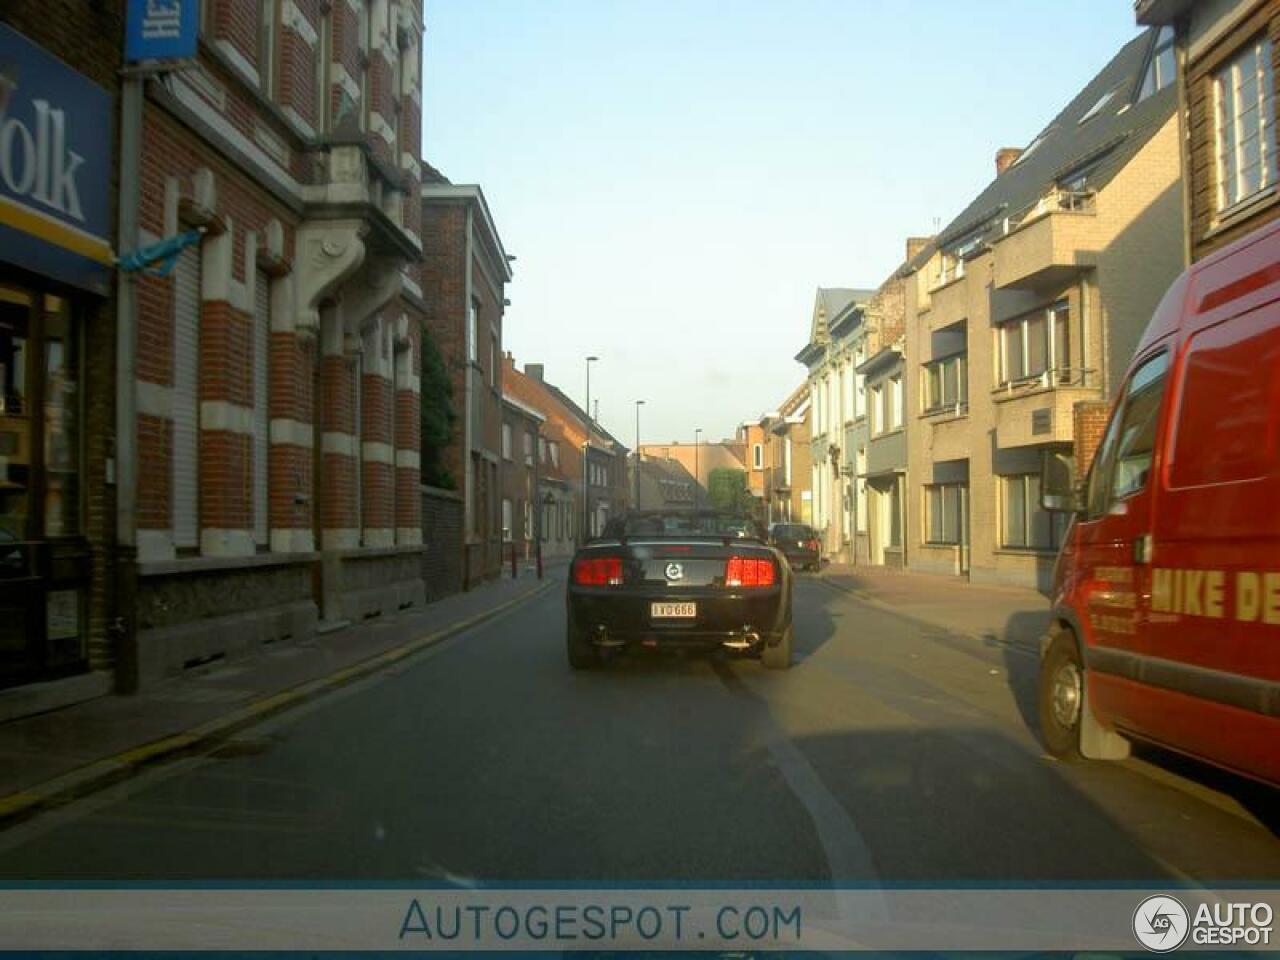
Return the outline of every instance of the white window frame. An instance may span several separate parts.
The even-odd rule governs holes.
[[[890,377],[888,382],[890,389],[890,430],[897,430],[903,427],[904,414],[903,405],[904,401],[902,376],[898,374]]]
[[[1030,382],[1049,376],[1054,379],[1060,379],[1065,375],[1069,377],[1070,356],[1064,358],[1066,363],[1060,363],[1057,354],[1057,332],[1059,324],[1066,325],[1068,352],[1070,348],[1070,313],[1068,301],[1060,300],[1041,310],[1033,311],[1000,324],[996,327],[996,356],[997,386],[1004,387],[1009,385]],[[1046,341],[1045,348],[1045,367],[1041,370],[1029,373],[1030,359],[1030,322],[1037,317],[1043,317]],[[1011,378],[1007,369],[1007,346],[1010,335],[1018,337],[1022,368],[1021,376]]]
[[[1218,213],[1227,211],[1274,187],[1277,177],[1275,128],[1274,80],[1272,70],[1272,46],[1265,32],[1253,40],[1213,74],[1214,132],[1215,165],[1217,182],[1215,194]],[[1244,144],[1239,136],[1241,114],[1255,108],[1259,111],[1256,153],[1246,156]],[[1246,79],[1241,75],[1241,65],[1249,56],[1253,57],[1255,74],[1253,78],[1258,98],[1251,104],[1242,104],[1241,93]],[[1257,189],[1246,192],[1244,173],[1257,167],[1259,181]],[[1229,155],[1233,161],[1229,168],[1226,161]]]
[[[930,545],[957,546],[963,542],[964,532],[961,526],[963,518],[964,483],[944,483],[942,484],[928,484],[923,487],[925,506],[923,511],[925,543]],[[942,508],[942,517],[940,526],[944,537],[938,539],[933,538],[933,520],[935,512],[934,497],[936,493],[937,505]],[[954,506],[956,516],[950,517],[946,510],[948,502],[947,491],[954,490],[954,496],[950,501]],[[951,525],[947,520],[953,520],[955,539],[946,538],[946,533]]]
[[[871,388],[871,434],[875,436],[885,432],[885,396],[884,383],[875,383]]]
[[[502,527],[502,539],[508,542],[512,540],[513,532],[513,524],[514,506],[511,498],[503,497],[501,503]]]
[[[927,414],[959,408],[964,411],[968,405],[967,374],[967,352],[960,352],[925,364],[925,375],[923,379],[925,412]],[[956,396],[948,402],[946,396],[946,374],[949,367],[956,367]],[[938,375],[938,390],[935,396],[931,379],[935,370]]]
[[[999,533],[1001,549],[1010,550],[1023,550],[1042,553],[1055,552],[1061,544],[1066,525],[1067,515],[1050,513],[1048,525],[1049,541],[1045,543],[1033,543],[1033,535],[1035,515],[1041,511],[1039,504],[1040,497],[1038,488],[1040,477],[1038,473],[1003,475],[999,477],[1000,503],[1000,518]],[[1008,535],[1008,520],[1011,509],[1009,492],[1015,486],[1020,486],[1022,494],[1022,515],[1023,543],[1010,542]],[[1032,491],[1033,481],[1036,488],[1034,496]]]
[[[753,470],[763,470],[763,446],[760,442],[753,444]]]
[[[501,446],[503,459],[507,461],[511,461],[513,457],[512,444],[513,439],[512,434],[512,429],[510,423],[503,422],[501,429]]]

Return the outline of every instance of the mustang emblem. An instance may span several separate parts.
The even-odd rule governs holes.
[[[672,562],[666,565],[665,570],[665,574],[667,579],[672,581],[681,580],[684,575],[683,567],[680,563]]]

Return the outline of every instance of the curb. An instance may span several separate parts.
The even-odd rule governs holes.
[[[545,581],[492,608],[442,627],[417,639],[396,646],[332,673],[263,697],[230,713],[194,727],[93,762],[62,775],[0,798],[0,830],[48,809],[65,804],[135,775],[145,767],[218,742],[273,715],[284,712],[316,696],[349,684],[405,659],[502,613],[553,588],[558,581]]]
[[[993,641],[1001,647],[1018,650],[1039,657],[1039,643],[1033,642],[1008,641],[988,635],[951,628],[905,612],[894,606],[879,600],[865,591],[840,585],[819,576],[812,579],[831,590],[853,597],[866,605],[892,614],[925,628],[936,630],[943,630],[952,635],[985,644]]]

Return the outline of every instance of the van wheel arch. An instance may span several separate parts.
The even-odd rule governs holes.
[[[1050,629],[1047,644],[1041,660],[1038,685],[1041,738],[1048,752],[1059,759],[1070,762],[1082,759],[1113,760],[1128,758],[1131,747],[1127,739],[1104,725],[1095,715],[1089,703],[1087,665],[1084,646],[1072,624],[1057,620]]]

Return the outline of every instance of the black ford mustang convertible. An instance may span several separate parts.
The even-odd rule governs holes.
[[[788,669],[792,658],[792,579],[789,564],[754,523],[702,511],[693,513],[638,512],[610,521],[602,537],[581,547],[573,557],[567,590],[567,644],[569,664],[577,670],[595,665],[611,653],[630,647],[665,649],[725,649],[759,657],[766,668]]]

